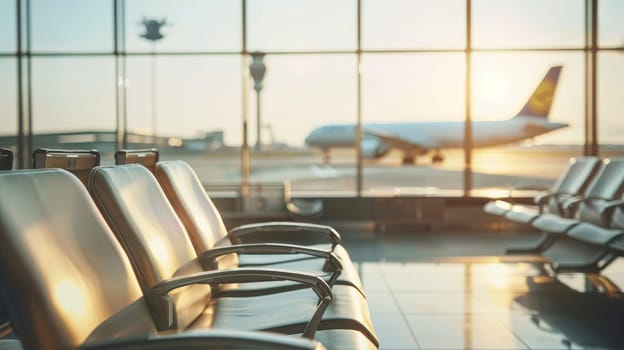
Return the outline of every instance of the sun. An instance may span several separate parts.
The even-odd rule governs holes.
[[[514,101],[510,101],[511,91],[511,84],[508,72],[498,68],[490,66],[479,69],[475,69],[473,75],[473,88],[472,93],[475,106],[482,117],[487,117],[492,118],[500,115],[501,108],[507,107]]]

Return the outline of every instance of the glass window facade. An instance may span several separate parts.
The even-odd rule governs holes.
[[[612,88],[621,84],[624,79],[624,61],[622,53],[612,52],[607,52],[599,54],[598,67],[597,84],[598,96],[597,113],[599,117],[598,122],[598,136],[601,146],[601,152],[608,152],[609,155],[617,154],[621,155],[621,146],[623,142],[624,132],[624,101],[620,90]]]
[[[15,52],[17,48],[17,32],[16,27],[17,23],[15,1],[13,0],[0,0],[0,53],[5,52]]]
[[[171,0],[127,0],[125,8],[125,41],[126,49],[130,52],[202,52],[241,51],[241,5],[240,1],[220,0],[185,0],[181,1]],[[160,30],[155,31],[161,34],[163,38],[152,37],[156,40],[146,40],[147,31],[145,22],[154,21],[162,24]]]
[[[31,47],[34,52],[112,52],[114,39],[113,23],[113,0],[92,0],[88,1],[72,0],[65,1],[45,0],[31,0],[30,8]]]
[[[36,135],[49,134],[61,139],[78,133],[86,140],[102,133],[102,142],[92,144],[110,152],[122,144],[128,147],[159,147],[163,158],[188,159],[206,181],[241,183],[248,164],[252,182],[291,182],[295,191],[338,191],[374,193],[388,189],[416,188],[415,193],[468,189],[552,183],[569,158],[587,152],[586,126],[596,125],[600,151],[616,156],[622,147],[622,103],[618,93],[621,79],[624,12],[618,0],[598,0],[598,41],[595,102],[584,72],[593,69],[586,59],[586,8],[593,0],[448,0],[438,1],[412,0],[305,0],[286,2],[279,0],[157,0],[93,1],[0,0],[0,82],[2,110],[2,135],[16,136],[18,121],[32,120],[35,147],[48,144]],[[497,136],[525,105],[535,91],[538,103],[553,98],[547,120],[562,127],[538,136],[520,137],[502,145],[484,147],[478,140],[488,124]],[[347,131],[337,149],[305,143],[314,130],[325,125],[328,131],[338,123]],[[259,97],[248,70],[254,51],[264,51],[265,72]],[[547,70],[562,66],[555,93],[542,98],[537,87]],[[22,51],[17,53],[17,3],[22,5]],[[33,106],[18,112],[17,89],[20,75],[25,106]],[[472,120],[472,151],[464,136],[465,120]],[[515,165],[532,161],[548,170],[536,174],[529,168]],[[357,152],[354,132],[361,121],[362,143]],[[244,135],[251,150],[250,164],[244,155]],[[587,112],[594,102],[597,108],[595,120]],[[381,124],[394,125],[387,129],[374,129]],[[16,64],[21,54],[22,70]]]
[[[362,45],[364,49],[378,50],[435,49],[463,49],[466,44],[466,2],[462,0],[444,0],[432,2],[425,0],[363,0],[362,5]]]
[[[599,21],[598,25],[599,47],[624,49],[624,2],[616,0],[600,0],[598,3],[598,13]]]
[[[461,172],[463,157],[456,147],[444,150],[445,161],[442,167],[449,172],[444,177],[424,175],[417,168],[422,165],[429,166],[431,157],[438,153],[435,149],[417,149],[418,142],[427,142],[426,138],[435,136],[428,133],[422,123],[427,124],[426,128],[437,128],[436,124],[449,122],[455,125],[461,124],[464,119],[465,99],[465,59],[462,53],[427,53],[395,54],[364,54],[362,66],[362,114],[364,130],[372,132],[382,130],[414,143],[414,147],[401,147],[387,148],[388,143],[376,145],[371,140],[363,147],[364,165],[364,188],[373,192],[410,187],[437,188],[443,187],[458,189],[462,187]],[[452,130],[440,130],[445,134],[452,133],[461,145],[463,138],[463,125]],[[408,163],[411,156],[415,166],[408,165],[401,167],[401,163]]]
[[[585,2],[581,0],[528,0],[524,1],[504,0],[472,0],[473,10],[473,47],[498,49],[505,48],[559,48],[570,47],[583,48],[585,41]]]
[[[324,181],[309,181],[317,176],[324,176],[323,156],[319,148],[311,149],[305,147],[305,139],[314,129],[323,125],[338,124],[354,124],[356,120],[356,85],[357,63],[356,56],[352,54],[277,55],[268,56],[264,59],[267,69],[260,96],[260,135],[264,152],[253,152],[251,165],[256,171],[257,176],[252,173],[252,179],[270,179],[270,181],[290,181],[293,188],[299,190],[354,190],[354,184],[352,179],[346,184],[328,176]],[[338,172],[354,173],[356,159],[352,150],[345,153],[340,151],[333,154],[332,163]],[[257,110],[257,96],[254,91],[250,97],[250,144],[255,150],[257,146],[258,115]],[[289,170],[283,171],[286,166]]]
[[[247,2],[249,51],[312,51],[353,50],[357,48],[356,37],[357,9],[355,0],[303,0],[293,1],[271,0],[255,0]]]
[[[39,57],[32,60],[32,90],[33,130],[34,134],[72,131],[112,131],[116,130],[115,105],[115,97],[114,62],[111,57]]]
[[[0,106],[3,106],[0,110],[0,139],[0,147],[14,146],[16,143],[15,137],[18,129],[17,108],[17,75],[16,77],[17,64],[16,60],[12,58],[0,58],[0,76],[4,77],[0,81]]]
[[[570,158],[582,154],[584,127],[584,95],[585,87],[584,54],[577,52],[538,53],[534,52],[512,53],[474,53],[473,58],[473,80],[472,84],[473,108],[473,119],[476,123],[499,122],[510,122],[518,115],[526,104],[530,104],[531,95],[540,89],[540,84],[551,67],[562,66],[558,82],[554,89],[547,121],[565,124],[562,128],[520,141],[494,148],[475,148],[473,163],[474,179],[479,181],[476,187],[520,187],[540,184],[545,187],[558,177]],[[510,124],[500,128],[519,128],[527,126]],[[480,129],[475,125],[475,139]],[[534,169],[541,169],[538,175]],[[533,164],[530,168],[525,164]]]

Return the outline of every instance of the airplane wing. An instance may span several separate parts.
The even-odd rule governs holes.
[[[402,138],[400,136],[390,133],[383,132],[375,130],[371,130],[370,128],[364,128],[362,134],[376,137],[384,143],[391,148],[396,148],[404,150],[416,151],[420,153],[427,150],[432,147],[426,145],[413,142],[413,141]]]

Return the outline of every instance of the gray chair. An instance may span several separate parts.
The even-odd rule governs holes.
[[[624,158],[618,158],[616,159],[605,159],[601,168],[584,193],[580,196],[569,199],[563,203],[565,210],[575,212],[577,216],[568,218],[549,213],[541,215],[531,223],[534,227],[545,232],[554,233],[564,233],[579,222],[588,222],[608,227],[610,218],[617,203],[612,202],[619,200],[624,192]]]
[[[565,218],[549,213],[541,215],[532,222],[533,226],[547,234],[547,238],[536,251],[549,258],[557,270],[595,271],[604,268],[612,259],[607,257],[607,248],[602,244],[587,244],[587,243],[603,242],[599,237],[602,230],[611,228],[615,211],[623,204],[622,197],[624,193],[624,158],[606,160],[595,178],[584,193],[583,197],[571,198],[563,204],[568,211],[572,207],[576,213],[575,218]],[[596,230],[590,229],[593,227],[599,228]]]
[[[539,253],[549,247],[556,239],[579,221],[575,216],[579,215],[588,216],[593,210],[592,201],[595,199],[615,199],[621,192],[620,186],[624,185],[624,174],[619,172],[624,169],[624,161],[621,159],[610,160],[606,159],[600,162],[600,166],[595,175],[591,177],[588,185],[584,188],[583,192],[575,196],[570,195],[560,196],[557,204],[558,210],[551,212],[543,212],[533,216],[529,223],[543,233],[538,243],[531,246],[521,247],[514,247],[507,250],[508,254],[530,254]],[[586,173],[590,163],[586,163]]]
[[[282,270],[257,270],[253,276],[244,268],[229,270],[207,270],[220,264],[219,259],[229,256],[198,256],[183,225],[168,201],[154,176],[144,167],[137,165],[96,167],[92,172],[89,183],[89,189],[96,203],[127,252],[140,280],[145,295],[161,294],[171,286],[177,285],[179,281],[188,287],[172,295],[166,300],[159,297],[148,298],[156,304],[151,308],[157,311],[160,329],[172,328],[183,329],[223,328],[249,330],[260,330],[292,334],[303,333],[307,335],[314,334],[318,327],[317,337],[326,337],[325,330],[350,330],[359,331],[348,337],[365,337],[366,348],[376,348],[378,344],[364,297],[353,287],[338,285],[331,289],[324,280],[314,275]],[[240,274],[252,281],[262,282],[274,279],[306,284],[312,288],[249,297],[219,297],[219,289],[203,284],[189,284],[193,282],[201,282],[204,274],[221,276],[222,272],[231,278],[230,282],[224,280],[204,280],[213,285],[232,283],[245,283]],[[334,340],[323,338],[331,348]],[[296,252],[302,248],[292,247]]]
[[[565,211],[561,204],[571,197],[579,195],[584,192],[587,187],[600,168],[601,163],[598,157],[580,157],[570,159],[569,164],[550,190],[538,193],[534,198],[535,206],[526,206],[514,204],[502,200],[490,201],[484,206],[484,210],[491,214],[497,215],[518,223],[529,223],[534,220],[542,213],[547,212],[562,216],[566,216],[570,214]]]
[[[587,257],[584,270],[592,272],[601,270],[607,267],[613,260],[619,256],[624,256],[624,201],[620,200],[609,201],[614,211],[607,226],[589,222],[580,222],[569,229],[565,234],[569,239],[583,244],[583,249]]]
[[[218,211],[204,190],[200,181],[191,167],[185,161],[167,161],[158,163],[155,168],[155,174],[164,192],[183,223],[199,256],[210,251],[214,254],[228,252],[238,253],[236,266],[259,266],[302,271],[317,274],[327,274],[333,271],[325,258],[311,256],[307,254],[240,254],[246,249],[250,249],[250,244],[240,244],[247,241],[258,243],[273,243],[277,242],[303,244],[310,247],[332,252],[340,259],[342,270],[339,277],[334,274],[327,281],[331,284],[335,283],[354,286],[364,295],[360,279],[348,253],[343,246],[330,239],[333,229],[326,226],[302,223],[282,222],[262,223],[235,228],[228,232]],[[230,293],[239,292],[247,286],[240,286]],[[256,291],[257,286],[247,285]]]
[[[86,190],[76,177],[61,169],[0,172],[0,253],[0,291],[7,302],[12,322],[22,343],[12,340],[1,341],[2,346],[37,350],[58,349],[159,349],[167,348],[190,349],[228,348],[237,349],[323,349],[322,344],[308,339],[288,337],[259,332],[246,332],[234,330],[197,330],[190,332],[158,332],[149,299],[154,297],[163,298],[177,294],[178,290],[165,291],[174,284],[170,280],[156,287],[155,291],[163,293],[144,296],[128,257],[100,214]]]

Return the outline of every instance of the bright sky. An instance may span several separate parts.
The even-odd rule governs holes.
[[[263,124],[270,124],[277,141],[300,146],[306,134],[313,128],[325,123],[354,122],[356,117],[356,54],[270,55],[266,57],[267,70],[262,97]],[[464,90],[465,62],[463,53],[428,53],[424,54],[367,54],[363,56],[363,121],[399,121],[462,120],[464,116]],[[236,54],[208,56],[161,56],[156,59],[157,131],[169,135],[193,136],[209,130],[224,130],[227,143],[234,145],[241,140],[241,57]],[[504,119],[515,114],[551,65],[563,64],[564,68],[551,115],[552,120],[570,123],[572,127],[538,138],[538,143],[579,143],[582,138],[584,103],[584,55],[579,52],[504,53],[480,52],[473,55],[473,120]],[[42,57],[33,59],[34,132],[65,131],[70,123],[75,130],[115,128],[115,69],[113,56],[96,57]],[[250,50],[279,51],[334,50],[353,51],[356,47],[356,0],[248,0],[248,46]],[[166,37],[155,45],[157,51],[192,51],[238,52],[241,48],[241,3],[233,0],[192,0],[178,1],[126,0],[126,47],[129,52],[151,52],[152,45],[140,37],[142,18],[166,18],[169,24],[162,30]],[[473,44],[475,48],[512,47],[583,47],[584,0],[473,0]],[[363,49],[462,49],[465,45],[465,0],[363,0]],[[32,43],[34,52],[111,52],[113,44],[112,0],[32,0]],[[599,55],[599,94],[600,138],[605,143],[624,143],[624,102],[620,89],[624,76],[624,52],[606,52]],[[131,56],[127,60],[128,126],[130,130],[149,131],[151,127],[151,57]],[[15,58],[0,56],[0,134],[13,133],[16,110]],[[624,47],[624,1],[600,0],[600,45],[607,47]],[[0,54],[15,51],[15,0],[0,0]],[[250,143],[255,143],[255,94],[250,94]]]

